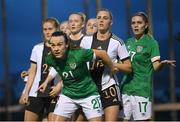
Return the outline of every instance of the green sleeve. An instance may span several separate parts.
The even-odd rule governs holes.
[[[151,55],[151,59],[155,57],[160,56],[159,46],[157,41],[156,40],[152,40],[153,44],[152,42]]]

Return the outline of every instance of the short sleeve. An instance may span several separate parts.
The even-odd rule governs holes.
[[[53,77],[53,78],[56,77],[57,73],[58,74],[56,70],[52,67],[50,67],[49,70],[49,75]]]
[[[118,55],[120,59],[121,60],[125,59],[129,57],[129,53],[128,52],[125,44],[124,43],[122,44],[123,45],[119,44],[118,49]]]
[[[153,62],[160,59],[160,54],[159,47],[157,41],[153,40],[151,51],[151,62]]]
[[[37,63],[37,48],[35,47],[33,47],[31,54],[30,61],[34,63]]]

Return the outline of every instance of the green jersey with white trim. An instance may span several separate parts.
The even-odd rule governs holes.
[[[93,59],[94,53],[92,49],[84,49],[78,48],[80,49],[71,49],[67,50],[66,55],[67,56],[63,59],[56,59],[52,54],[46,57],[46,60],[47,64],[53,67],[54,67],[61,77],[63,81],[63,87],[61,93],[73,99],[78,99],[87,97],[93,95],[97,95],[98,93],[96,85],[94,81],[92,79],[89,70],[88,70],[86,62],[90,61]]]
[[[133,69],[131,74],[126,74],[123,79],[122,86],[122,93],[124,94],[138,96],[142,96],[150,99],[151,101],[152,97],[152,88],[153,62],[160,59],[160,55],[159,48],[157,41],[153,39],[154,38],[148,35],[144,35],[138,40],[134,39],[136,38],[131,38],[127,40],[126,45],[128,50],[131,57],[132,69]]]

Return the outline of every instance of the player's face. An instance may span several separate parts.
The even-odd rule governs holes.
[[[67,44],[66,46],[65,39],[63,36],[59,36],[55,37],[53,36],[50,41],[52,54],[57,58],[63,58],[65,54],[66,50],[68,46]]]
[[[132,30],[135,35],[140,36],[138,35],[143,35],[145,31],[145,30],[147,27],[147,25],[141,16],[134,16],[133,18],[132,16],[131,24]]]
[[[87,21],[86,28],[86,33],[89,34],[93,34],[93,33],[97,32],[97,24],[96,19],[90,19]]]
[[[59,29],[63,32],[67,34],[68,37],[70,34],[69,25],[68,27],[68,22],[63,23],[61,24]]]
[[[73,14],[69,16],[68,25],[69,23],[69,28],[72,34],[76,34],[80,32],[84,26],[83,20],[82,20],[80,15],[76,14]]]
[[[98,32],[99,31],[105,31],[109,30],[112,24],[112,21],[110,15],[107,11],[99,11],[96,17],[97,21]]]
[[[45,22],[43,25],[43,31],[44,37],[46,41],[49,40],[50,40],[52,33],[54,33],[56,30],[55,25],[54,27],[53,23],[49,22]]]

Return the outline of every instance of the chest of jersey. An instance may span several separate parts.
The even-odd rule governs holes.
[[[75,82],[81,81],[81,79],[85,78],[83,77],[87,75],[87,70],[88,72],[86,62],[83,62],[76,58],[74,58],[70,57],[72,58],[67,58],[67,60],[61,61],[59,64],[57,61],[55,68],[58,72],[62,78],[63,82],[68,85],[69,84],[71,84]]]
[[[131,57],[131,61],[133,62],[135,61],[141,63],[139,64],[147,63],[148,60],[150,60],[151,52],[150,54],[151,48],[146,43],[142,42],[130,41],[132,42],[127,43],[127,48],[129,53]]]

